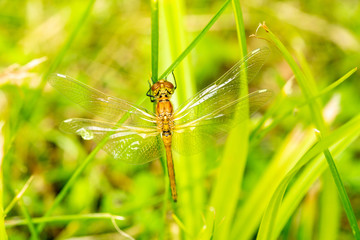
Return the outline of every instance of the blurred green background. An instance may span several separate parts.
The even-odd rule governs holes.
[[[313,117],[306,107],[296,108],[305,101],[295,80],[290,84],[293,73],[279,51],[269,41],[247,37],[255,33],[259,23],[264,22],[298,60],[303,56],[319,90],[323,89],[360,64],[360,1],[281,1],[265,0],[260,1],[241,1],[248,52],[266,44],[274,51],[255,80],[248,86],[252,90],[266,88],[274,91],[274,99],[254,116],[252,127],[270,107],[274,113],[267,121],[278,120],[275,128],[251,138],[245,169],[232,169],[244,172],[239,195],[231,217],[224,216],[224,220],[231,218],[228,238],[216,237],[216,231],[221,232],[221,224],[206,228],[211,212],[217,209],[211,209],[210,199],[220,167],[223,148],[213,148],[202,155],[200,164],[194,164],[195,180],[203,193],[187,203],[172,204],[166,194],[167,185],[160,160],[137,166],[115,161],[101,150],[87,166],[64,199],[54,210],[52,216],[82,216],[89,213],[108,213],[126,218],[116,222],[121,230],[136,239],[205,239],[209,235],[217,239],[255,239],[262,215],[269,199],[265,197],[260,207],[255,201],[263,198],[255,194],[264,182],[278,184],[271,176],[281,177],[303,153],[309,149],[314,141]],[[63,97],[42,80],[49,71],[66,74],[106,93],[135,103],[144,99],[151,73],[151,1],[127,1],[95,0],[86,18],[81,19],[90,1],[53,1],[31,0],[26,1],[0,1],[0,110],[2,154],[2,202],[4,210],[32,175],[34,179],[25,193],[4,218],[8,239],[37,239],[30,224],[18,226],[9,225],[14,219],[41,218],[52,205],[56,196],[94,147],[94,143],[61,132],[57,126],[66,118],[93,118],[93,116]],[[293,206],[293,210],[275,237],[281,239],[353,239],[350,227],[334,186],[329,195],[323,194],[325,182],[332,182],[331,173],[319,174],[303,193],[304,198]],[[190,79],[198,91],[215,80],[240,59],[239,48],[233,8],[230,3],[225,11],[188,57]],[[191,43],[225,1],[163,1],[159,2],[160,14],[159,75],[163,73],[176,56],[170,56],[170,47],[177,38],[169,29],[178,27],[168,25],[163,6],[174,4],[181,21],[184,47]],[[38,233],[38,239],[132,239],[124,234],[120,234],[109,219],[87,219],[75,220],[65,217],[64,221],[47,223],[43,231]],[[350,78],[336,88],[320,97],[324,106],[331,102],[324,118],[331,131],[338,128],[359,113],[359,72],[355,72]],[[337,166],[357,218],[360,219],[360,142],[355,138],[336,156]],[[250,206],[259,209],[259,213],[244,214]],[[306,176],[295,176],[293,185],[304,180]],[[289,115],[281,115],[283,109],[297,109]],[[289,165],[283,166],[279,156],[290,160]],[[258,34],[266,38],[266,32],[260,29]],[[152,109],[150,102],[146,99],[145,106]],[[61,62],[52,70],[62,53]],[[274,189],[269,189],[266,196],[270,197]],[[70,42],[67,51],[61,50]],[[330,208],[330,216],[323,215]],[[179,197],[185,191],[179,188]],[[227,196],[222,196],[225,206]],[[282,94],[284,99],[275,101]],[[75,28],[76,37],[71,40]],[[188,87],[179,85],[179,89]]]

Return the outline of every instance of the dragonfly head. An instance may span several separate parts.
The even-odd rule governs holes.
[[[157,99],[163,97],[170,98],[172,94],[173,94],[175,89],[173,84],[172,83],[167,81],[167,80],[162,79],[160,80],[151,86],[151,88],[152,96],[153,96]]]

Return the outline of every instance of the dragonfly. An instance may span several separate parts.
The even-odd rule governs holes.
[[[231,129],[255,112],[270,98],[271,94],[267,89],[257,90],[245,96],[241,96],[241,90],[247,87],[247,83],[253,79],[264,63],[269,53],[269,49],[261,48],[253,51],[235,65],[217,80],[180,105],[175,112],[171,99],[177,86],[166,79],[162,79],[152,85],[147,93],[151,101],[156,102],[155,111],[149,111],[145,108],[115,97],[110,96],[68,76],[60,74],[55,74],[49,79],[49,83],[63,95],[90,112],[100,117],[101,121],[97,120],[77,118],[67,119],[60,124],[60,129],[65,132],[79,135],[85,140],[93,140],[99,143],[107,136],[107,141],[102,148],[115,159],[132,164],[143,164],[160,158],[165,152],[171,192],[173,201],[177,202],[177,195],[174,166],[172,152],[173,150],[186,155],[195,154],[207,148],[213,143],[220,139],[224,139]]]

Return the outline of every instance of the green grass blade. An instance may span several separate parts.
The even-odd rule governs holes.
[[[339,79],[337,80],[333,83],[319,92],[320,93],[316,96],[315,97],[321,96],[329,92],[345,81],[347,79],[354,73],[357,71],[357,67],[356,67],[352,69]]]
[[[302,205],[301,212],[301,218],[299,223],[298,238],[296,239],[303,240],[313,239],[314,227],[316,221],[317,197],[316,199],[317,195],[316,189],[312,192],[311,189],[309,193],[304,200]]]
[[[124,217],[120,216],[113,215],[108,213],[93,213],[91,214],[84,214],[68,215],[58,216],[46,217],[34,218],[33,217],[32,222],[36,224],[51,223],[62,222],[67,223],[73,221],[83,221],[94,220],[109,219],[124,220]],[[7,228],[25,225],[27,224],[27,220],[25,219],[15,219],[11,220],[7,220],[5,224]]]
[[[31,176],[24,185],[22,189],[20,191],[13,199],[8,205],[5,209],[4,212],[5,217],[11,210],[20,199],[21,199],[23,195],[29,187],[31,183],[33,180],[33,176]]]
[[[270,39],[280,51],[289,65],[293,71],[301,89],[303,94],[307,100],[312,99],[318,95],[317,87],[314,78],[311,73],[310,69],[304,57],[299,53],[297,54],[300,62],[302,66],[303,70],[301,70],[299,66],[292,57],[281,41],[276,37],[266,25],[262,25]],[[309,105],[311,114],[314,122],[317,127],[322,132],[326,135],[328,134],[328,130],[322,115],[322,107],[320,102],[316,100],[311,100]],[[338,220],[335,205],[334,207],[326,208],[327,205],[321,205],[322,209],[321,214],[324,214],[324,216],[320,216],[320,219],[326,220],[326,224],[319,224],[327,227],[321,227],[320,230],[325,232],[327,228],[337,229],[337,224]],[[335,192],[331,188],[331,186],[335,187],[329,181],[325,181],[326,177],[324,180],[324,185],[330,184],[323,188],[323,194],[333,194],[332,198],[336,197]],[[334,239],[336,238],[336,235],[333,235]]]
[[[61,202],[65,197],[69,191],[71,187],[75,184],[76,181],[89,163],[95,158],[95,156],[106,143],[109,137],[105,137],[94,149],[85,159],[86,160],[82,161],[81,165],[77,167],[75,171],[60,192],[56,197],[52,205],[43,216],[45,218],[49,217],[53,212],[55,209]],[[44,221],[38,226],[37,231],[40,233],[43,229],[45,226],[46,221]]]
[[[340,214],[341,208],[339,199],[334,181],[332,180],[332,176],[329,169],[325,169],[321,177],[322,186],[318,203],[319,207],[318,216],[318,240],[335,240],[339,239],[338,234],[339,236],[340,220]],[[325,163],[326,164],[325,158],[322,158]]]
[[[158,0],[151,0],[151,58],[152,74],[151,79],[153,83],[157,82],[158,78],[158,66],[159,46],[159,7]]]
[[[353,232],[355,239],[360,239],[360,232],[355,215],[353,210],[348,196],[339,174],[336,167],[335,163],[329,150],[325,148],[324,153],[325,157],[329,166],[330,170],[334,180],[342,203],[346,214]],[[318,139],[321,140],[321,133],[316,131]]]
[[[291,68],[300,87],[306,99],[310,99],[318,94],[316,85],[312,77],[310,78],[306,77],[306,76],[294,59],[284,45],[280,40],[267,26],[263,24],[262,27],[266,30],[267,35],[270,39],[280,51],[282,55],[287,62]],[[323,118],[321,114],[321,104],[317,101],[312,101],[309,105],[313,118],[315,124],[319,130],[323,132],[327,132],[326,126]]]
[[[269,240],[273,239],[273,230],[277,217],[277,212],[281,204],[282,199],[285,191],[291,179],[295,176],[296,172],[292,172],[292,173],[287,175],[282,182],[277,188],[271,200],[268,205],[261,222],[259,232],[258,230],[257,240]]]
[[[245,166],[248,150],[249,125],[247,121],[243,121],[240,125],[233,129],[229,135],[226,143],[225,150],[221,163],[219,167],[219,172],[216,178],[214,189],[211,194],[210,205],[214,208],[216,213],[214,222],[212,213],[208,215],[207,224],[209,227],[209,234],[212,234],[212,229],[214,229],[214,235],[209,235],[215,239],[228,239],[231,232],[233,219],[240,192],[243,175],[243,171]],[[244,58],[247,52],[244,22],[243,22],[240,2],[236,0],[232,1],[237,29],[237,32],[239,44],[239,55],[240,59]],[[243,96],[248,94],[247,81],[246,83],[247,75],[246,71],[241,72],[241,76],[244,88],[240,94]],[[241,112],[242,115],[248,115],[248,113]],[[226,196],[226,204],[224,204],[224,196]]]
[[[239,0],[232,0],[233,7],[234,11],[236,27],[240,50],[240,59],[244,58],[246,56],[247,52],[246,36],[245,31],[245,27],[240,2]]]
[[[315,160],[311,161],[305,169],[298,176],[295,181],[292,185],[290,190],[288,191],[280,209],[277,222],[274,231],[274,237],[278,236],[288,221],[299,205],[302,201],[308,190],[312,187],[314,183],[324,171],[327,166],[326,160],[324,159],[324,155],[319,155]],[[348,146],[358,138],[358,132],[350,133],[349,136],[333,147],[331,149],[335,156],[338,156],[348,148]],[[337,230],[335,229],[328,229],[325,236],[318,236],[322,238],[327,236],[330,238]],[[327,203],[331,204],[333,199],[327,199]]]
[[[209,22],[203,29],[200,33],[188,46],[177,58],[165,71],[160,77],[160,79],[164,78],[170,74],[177,66],[191,51],[197,44],[200,40],[209,30],[212,26],[214,24],[224,11],[229,3],[231,2],[231,0],[227,0],[222,6],[219,10],[212,18]]]
[[[40,238],[37,232],[31,217],[27,209],[23,200],[24,199],[20,199],[19,203],[24,216],[25,216],[26,221],[31,234],[31,238],[32,240],[36,240],[40,239]]]
[[[261,225],[259,230],[257,239],[272,239],[276,238],[273,231],[275,228],[278,214],[281,204],[284,192],[286,190],[287,186],[292,179],[299,170],[313,158],[327,149],[344,139],[352,138],[355,133],[357,137],[360,133],[360,116],[357,116],[351,120],[338,129],[329,134],[329,135],[320,141],[305,154],[299,161],[291,170],[281,182],[278,186],[270,201],[263,217]]]
[[[263,117],[256,126],[250,135],[250,142],[255,142],[255,135],[257,139],[262,139],[265,134],[266,134],[275,127],[285,118],[291,115],[294,111],[294,109],[298,109],[303,107],[311,103],[311,101],[324,96],[333,90],[351,76],[357,71],[357,66],[348,72],[340,78],[322,90],[315,96],[310,99],[305,100],[304,102],[293,107],[289,108],[289,110],[279,116],[272,121],[270,125],[268,125],[265,129],[261,129],[265,123],[267,119],[268,119],[273,115],[276,110],[277,106],[283,101],[284,96],[278,95],[274,101],[271,108],[267,111]]]
[[[5,215],[6,215],[3,208],[3,194],[4,190],[3,179],[3,160],[5,159],[4,156],[4,146],[5,134],[3,134],[3,130],[4,122],[2,121],[0,121],[0,217],[0,239],[2,239],[7,240],[8,238],[5,228],[5,224],[4,221]]]

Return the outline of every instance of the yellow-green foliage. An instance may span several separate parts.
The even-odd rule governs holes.
[[[5,216],[0,221],[0,239],[65,239],[74,237],[91,237],[98,239],[324,239],[360,239],[356,221],[360,216],[359,152],[360,116],[359,74],[356,69],[360,62],[360,5],[355,1],[241,1],[232,0],[208,1],[157,0],[143,1],[90,0],[86,1],[30,1],[1,1],[0,6],[0,134],[0,215]],[[111,158],[101,150],[101,146],[61,132],[58,127],[62,120],[69,118],[95,118],[47,86],[48,75],[55,72],[70,75],[91,86],[109,94],[145,106],[150,110],[154,107],[145,96],[150,78],[154,82],[174,72],[178,85],[174,99],[175,107],[215,80],[250,51],[265,45],[272,49],[272,54],[256,78],[249,85],[249,91],[265,88],[272,90],[274,97],[247,122],[243,122],[231,132],[227,142],[190,157],[174,154],[179,197],[177,204],[171,202],[163,159],[143,165],[129,165]],[[317,138],[314,129],[321,131],[321,136]]]

